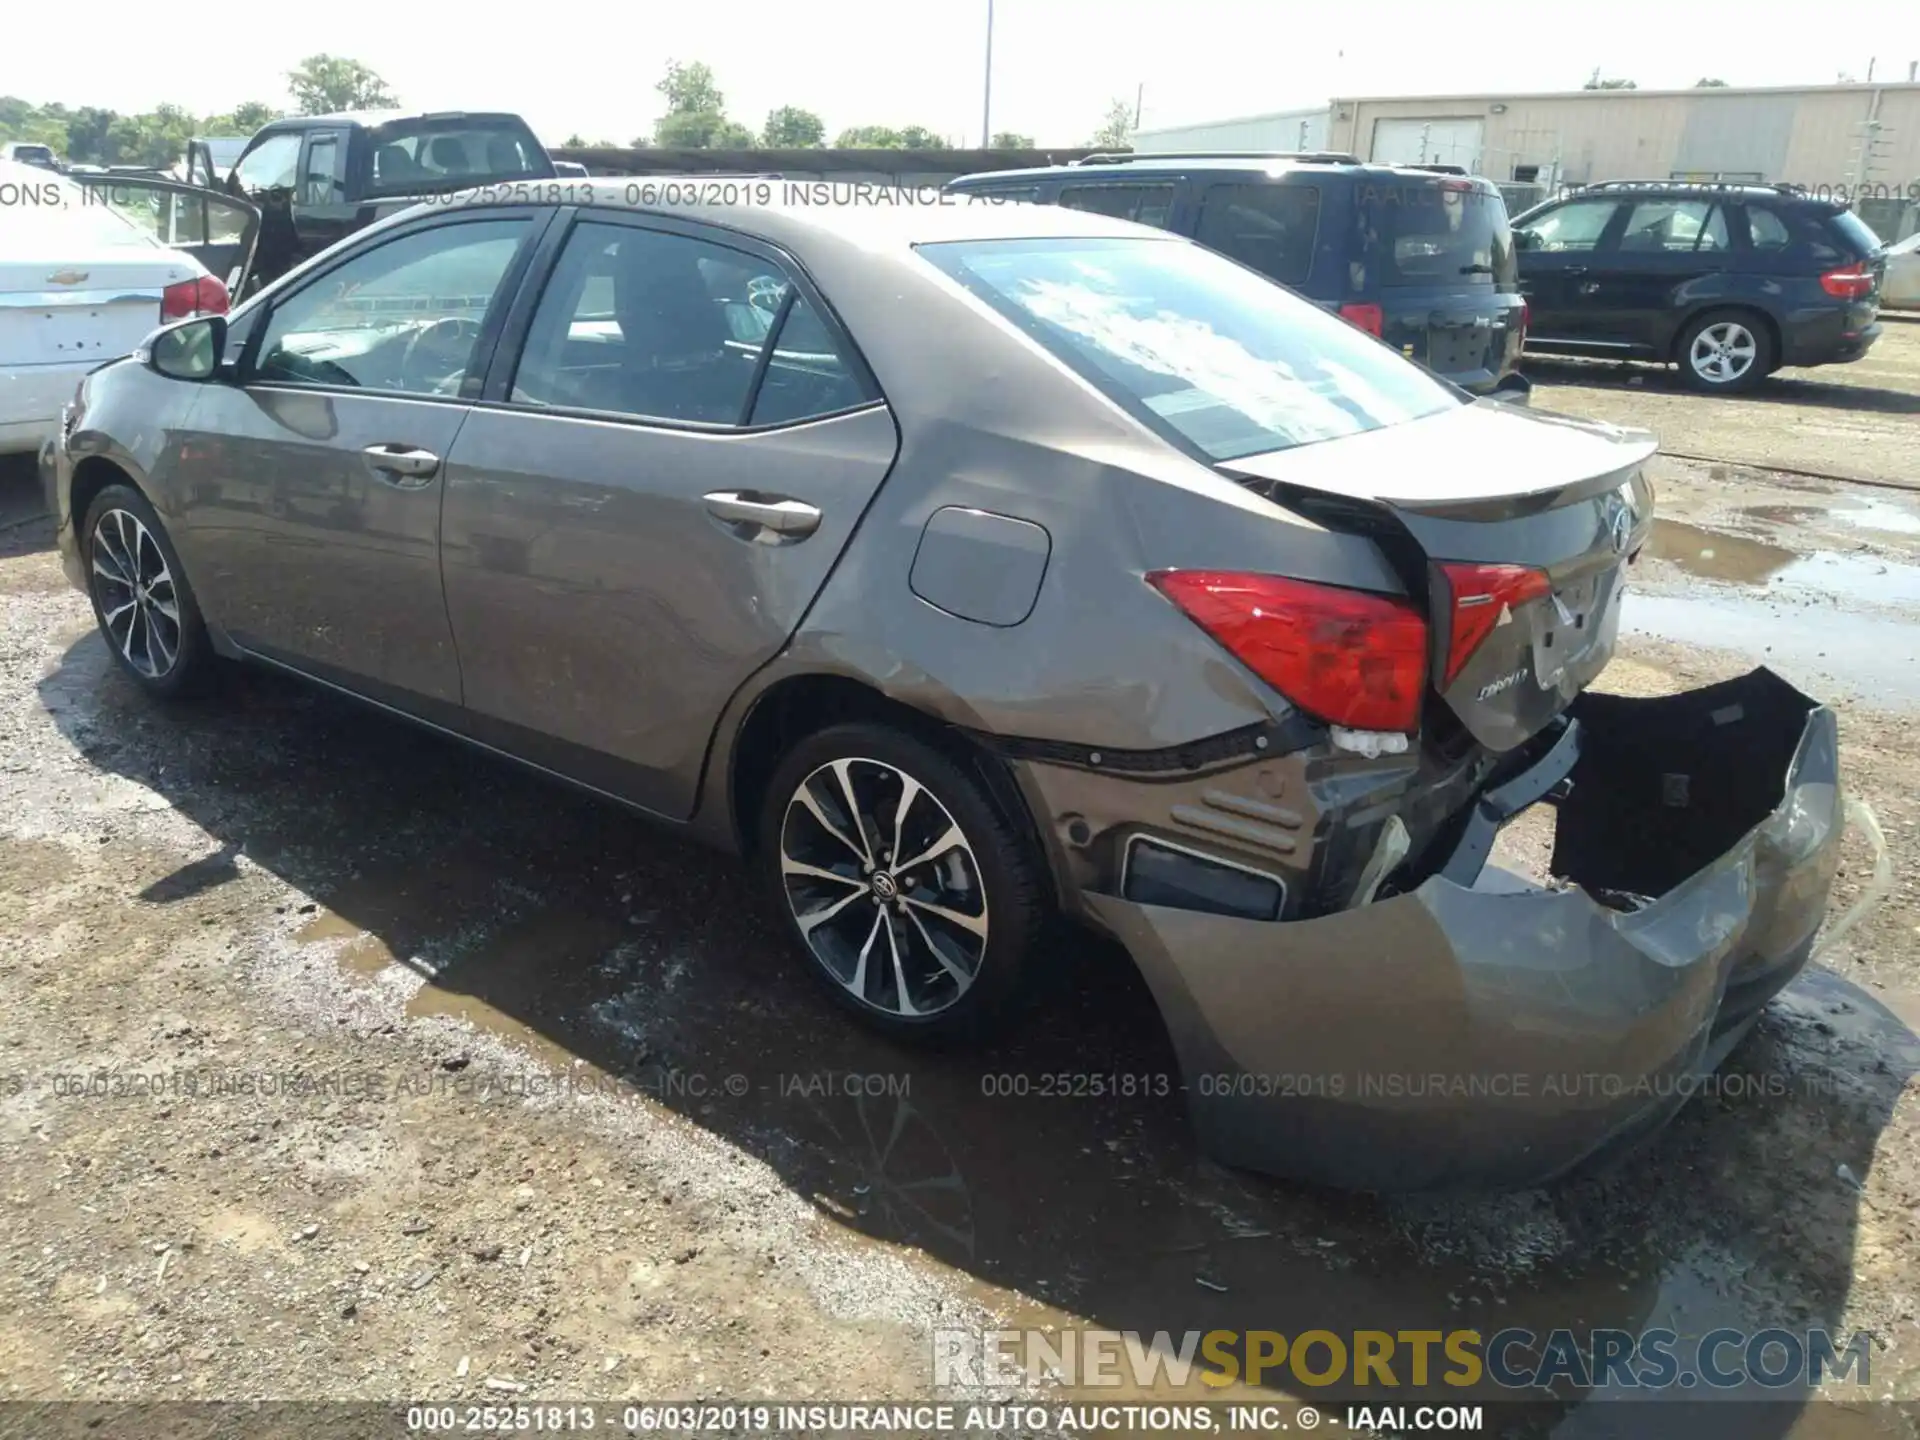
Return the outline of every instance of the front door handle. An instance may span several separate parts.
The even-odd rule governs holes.
[[[381,479],[404,488],[414,488],[406,482],[423,483],[436,475],[441,458],[427,450],[396,444],[377,444],[364,447],[363,452],[369,465]]]
[[[812,534],[819,526],[823,515],[819,508],[795,499],[752,491],[719,491],[706,494],[704,500],[709,513],[723,522],[753,530],[771,532],[773,538],[799,539]]]

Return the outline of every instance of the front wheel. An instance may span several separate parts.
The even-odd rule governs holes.
[[[1720,311],[1707,313],[1691,322],[1679,338],[1678,355],[1681,376],[1693,388],[1707,392],[1730,393],[1746,392],[1761,382],[1775,367],[1774,348],[1768,328],[1755,316],[1746,312]]]
[[[935,1041],[975,1037],[1007,1014],[1024,990],[1045,912],[1041,862],[983,784],[942,752],[888,725],[854,723],[832,727],[801,742],[784,758],[770,785],[762,816],[758,864],[806,964],[833,999],[875,1028],[900,1038]]]
[[[111,485],[95,496],[83,523],[83,559],[97,625],[120,668],[146,692],[167,698],[198,689],[210,673],[215,659],[189,585],[163,525],[147,499],[129,485]]]

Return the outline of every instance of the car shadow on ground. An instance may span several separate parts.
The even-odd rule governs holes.
[[[52,548],[54,541],[53,525],[46,512],[34,457],[27,455],[0,455],[0,557],[30,553]]]
[[[1846,986],[1854,1032],[1771,1016],[1732,1063],[1757,1092],[1696,1100],[1662,1138],[1615,1170],[1547,1190],[1497,1198],[1392,1200],[1316,1192],[1224,1169],[1197,1157],[1183,1115],[1172,1054],[1151,1002],[1124,954],[1089,937],[1061,936],[1049,957],[1057,972],[1045,1002],[1012,1037],[976,1053],[913,1053],[857,1029],[800,972],[737,861],[698,850],[621,811],[279,675],[236,670],[203,702],[163,710],[139,695],[92,634],[74,644],[41,686],[41,700],[71,744],[93,764],[157,792],[212,837],[209,850],[125,903],[159,906],[228,882],[246,857],[311,898],[302,939],[335,952],[348,981],[399,963],[427,977],[410,1012],[461,1018],[554,1065],[586,1062],[766,1163],[792,1189],[853,1234],[920,1249],[961,1273],[1018,1295],[1033,1318],[1137,1331],[1503,1329],[1752,1329],[1836,1324],[1848,1297],[1859,1194],[1835,1180],[1835,1155],[1861,1170],[1920,1051],[1892,1017]],[[1582,1405],[1578,1381],[1536,1394],[1514,1433],[1598,1435],[1639,1407]],[[1792,1388],[1761,1410],[1712,1405],[1688,1431],[1693,1437],[1785,1435],[1804,1409]],[[1823,1091],[1827,1068],[1864,1070],[1881,1065],[1842,1094]],[[1430,1397],[1450,1403],[1493,1396],[1433,1385]],[[1419,1399],[1403,1374],[1396,1402]],[[1832,1149],[1802,1154],[1806,1135]],[[454,1033],[433,1043],[480,1046]]]
[[[1791,370],[1773,375],[1752,390],[1731,398],[1740,400],[1890,414],[1920,414],[1920,394],[1844,382],[1802,378],[1820,371]],[[1710,400],[1687,385],[1673,366],[1538,356],[1527,356],[1522,370],[1536,384],[1666,393]]]

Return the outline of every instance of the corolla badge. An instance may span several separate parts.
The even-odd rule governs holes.
[[[1635,518],[1631,504],[1617,492],[1608,498],[1606,523],[1612,547],[1616,554],[1624,554],[1631,540]]]

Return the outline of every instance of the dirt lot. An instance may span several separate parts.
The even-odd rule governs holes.
[[[1123,957],[1089,941],[1062,941],[1058,995],[1022,1032],[986,1055],[910,1055],[848,1028],[787,961],[733,862],[685,849],[634,820],[292,683],[241,673],[214,700],[171,714],[143,702],[110,666],[82,598],[65,589],[21,467],[0,470],[0,1259],[0,1392],[8,1398],[849,1398],[928,1394],[930,1331],[1005,1320],[1157,1330],[1552,1326],[1869,1328],[1879,1334],[1873,1389],[1920,1399],[1920,1040],[1920,896],[1908,864],[1919,828],[1920,496],[1751,468],[1761,462],[1888,481],[1911,478],[1920,398],[1920,326],[1903,326],[1869,362],[1740,402],[1694,399],[1659,380],[1543,372],[1537,404],[1655,426],[1696,461],[1660,461],[1661,529],[1627,612],[1633,634],[1603,683],[1648,692],[1772,665],[1839,708],[1847,785],[1876,812],[1896,871],[1893,892],[1769,1012],[1724,1087],[1619,1170],[1497,1201],[1388,1201],[1310,1193],[1221,1169],[1196,1158],[1177,1101],[988,1098],[983,1076],[1171,1072],[1167,1041]],[[1782,1403],[1729,1434],[1904,1434],[1890,1415],[1837,1404]],[[1840,903],[1870,886],[1874,850],[1851,835]],[[1595,1411],[1550,1404],[1538,1423],[1578,1437]]]

